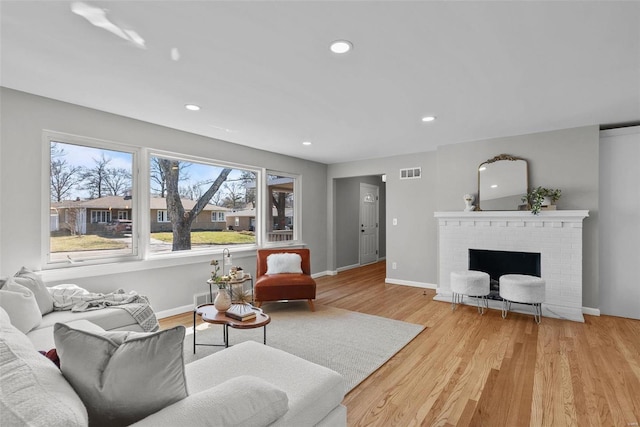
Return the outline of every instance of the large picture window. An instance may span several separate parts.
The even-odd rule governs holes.
[[[218,252],[227,247],[247,248],[266,245],[288,244],[300,239],[298,214],[299,176],[173,153],[145,152],[142,148],[104,141],[45,131],[46,151],[44,161],[50,172],[46,183],[48,204],[42,218],[46,238],[43,244],[44,266],[54,268],[141,259],[174,254]],[[141,189],[149,193],[143,198],[135,195]],[[144,166],[148,165],[147,172],[137,174]]]
[[[136,159],[134,151],[119,150],[93,140],[82,140],[76,137],[52,134],[46,134],[49,156],[49,196],[48,241],[45,263],[50,265],[63,263],[68,264],[76,261],[132,257],[138,252],[132,237],[132,225],[130,220],[127,225],[121,223],[123,219],[133,218],[132,213],[134,209],[131,199],[134,178],[132,173]]]
[[[255,185],[259,171],[185,158],[154,155],[150,159],[150,208],[158,213],[150,216],[158,220],[150,223],[150,253],[154,254],[181,251],[214,249],[224,245],[256,245],[256,232],[250,219],[256,215],[255,206],[256,202]]]

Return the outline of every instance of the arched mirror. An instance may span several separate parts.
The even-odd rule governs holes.
[[[521,158],[505,154],[502,154],[482,163],[478,169],[478,191],[477,210],[494,211],[499,210],[504,211],[519,210],[526,209],[526,203],[522,201],[522,197],[525,196],[528,190],[528,165],[527,161]]]

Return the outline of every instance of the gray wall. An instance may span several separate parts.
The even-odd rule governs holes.
[[[379,258],[384,258],[386,254],[386,185],[382,181],[380,175],[336,179],[336,195],[337,221],[335,225],[336,239],[336,268],[347,267],[359,264],[359,240],[360,236],[359,217],[359,192],[361,183],[365,183],[378,186],[379,190]]]
[[[387,173],[387,278],[393,281],[437,284],[437,224],[433,216],[434,211],[462,211],[464,207],[463,195],[467,193],[477,194],[477,168],[483,162],[499,154],[511,154],[529,160],[529,185],[559,188],[564,192],[558,204],[558,209],[588,209],[590,217],[584,221],[583,265],[584,269],[583,306],[597,308],[599,303],[598,274],[598,162],[599,130],[597,125],[578,128],[440,146],[437,151],[404,156],[329,165],[328,179],[377,173]],[[333,238],[328,244],[330,268],[336,266],[336,238],[333,228],[335,214],[333,202],[334,196],[329,194],[329,222],[328,234]],[[398,180],[399,168],[422,166],[423,178],[419,180]],[[392,270],[390,266],[393,261],[398,262],[398,270]],[[398,226],[391,225],[393,218],[398,218]],[[330,184],[329,191],[335,193],[335,187]]]
[[[437,237],[433,213],[436,209],[436,152],[426,152],[408,155],[328,165],[329,192],[327,209],[329,220],[327,232],[329,239],[328,270],[336,270],[338,266],[337,249],[338,240],[337,223],[340,217],[340,206],[336,201],[337,190],[336,185],[340,178],[369,175],[387,174],[386,191],[386,249],[387,279],[408,284],[424,285],[435,284],[437,277]],[[421,166],[423,175],[421,179],[399,180],[399,169]],[[396,271],[391,268],[393,261],[398,265]],[[398,224],[392,225],[393,218],[397,218]]]
[[[42,203],[46,203],[42,196],[42,174],[48,170],[43,164],[43,150],[42,133],[44,129],[163,150],[260,167],[302,175],[302,237],[312,252],[312,271],[323,272],[327,265],[325,200],[324,196],[327,192],[326,165],[241,146],[41,97],[2,88],[0,94],[2,117],[0,167],[3,173],[0,183],[0,213],[2,220],[0,227],[1,276],[12,275],[22,266],[38,269],[41,264],[42,233],[41,228]],[[150,297],[155,309],[161,311],[193,303],[192,295],[209,289],[204,283],[210,274],[210,254],[198,257],[194,257],[139,261],[114,265],[105,273],[106,268],[83,266],[62,272],[47,273],[56,279],[51,283],[61,282],[74,283],[94,291],[112,291],[118,287],[137,291]],[[234,264],[239,264],[251,271],[255,270],[255,252],[234,257]],[[69,277],[63,276],[68,271]]]
[[[589,209],[589,217],[584,222],[583,247],[583,306],[597,308],[599,303],[598,274],[598,211],[599,129],[597,125],[570,129],[442,146],[438,150],[438,201],[437,206],[439,211],[463,210],[464,204],[462,198],[465,193],[477,194],[477,168],[482,162],[499,154],[509,154],[527,159],[529,164],[529,187],[539,186],[562,189],[562,197],[557,203],[558,209]]]

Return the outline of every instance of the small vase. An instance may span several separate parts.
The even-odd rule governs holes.
[[[226,289],[219,289],[217,294],[214,300],[214,306],[218,312],[226,312],[231,306],[231,299],[229,293]]]

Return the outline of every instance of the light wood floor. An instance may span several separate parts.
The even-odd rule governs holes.
[[[533,316],[511,313],[503,320],[498,310],[490,310],[481,317],[474,306],[459,306],[453,313],[449,304],[432,300],[435,291],[384,283],[386,265],[382,262],[318,279],[317,303],[424,325],[426,329],[384,365],[347,395],[343,403],[348,407],[348,426],[621,426],[640,426],[640,321],[607,316],[586,316],[585,324],[543,317],[541,325],[535,325]],[[161,320],[161,327],[169,327],[178,324],[191,325],[192,313]]]

